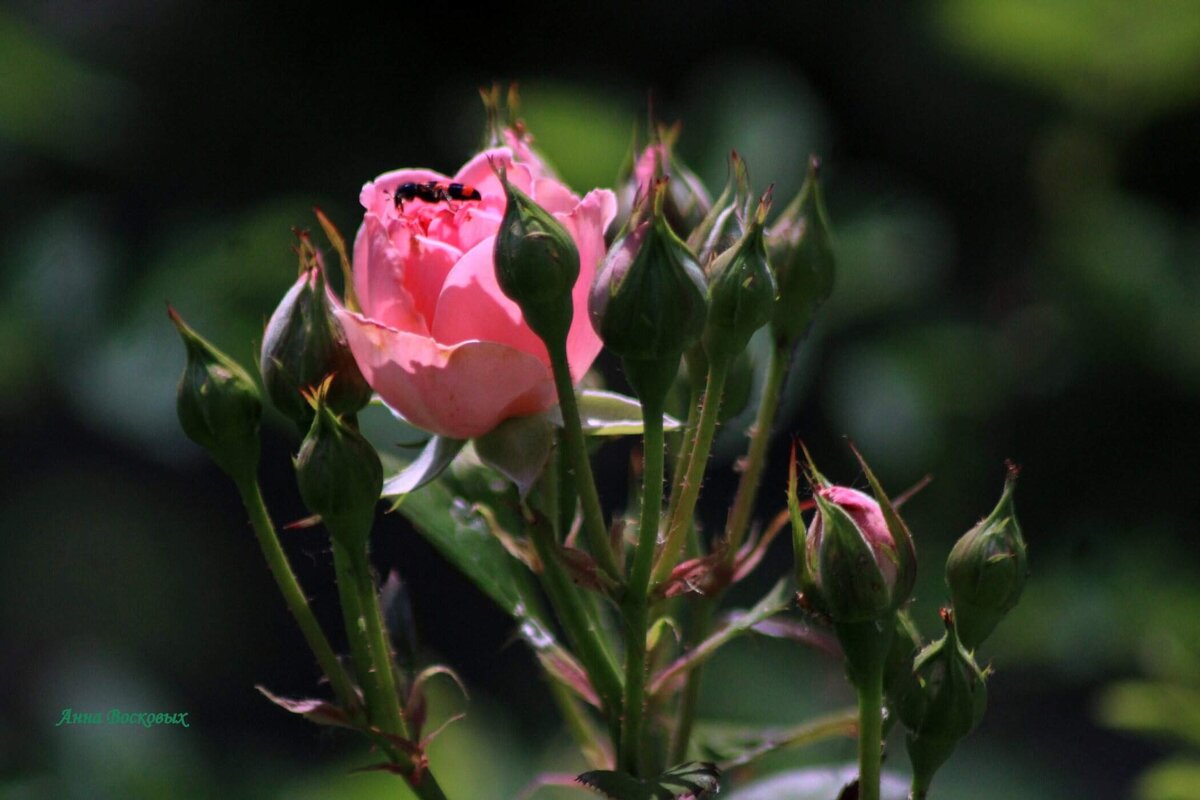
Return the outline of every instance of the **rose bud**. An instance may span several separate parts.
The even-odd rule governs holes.
[[[769,321],[775,304],[776,286],[768,261],[764,235],[764,223],[770,204],[770,189],[761,199],[754,217],[737,243],[719,256],[712,264],[709,281],[709,310],[703,341],[706,354],[710,363],[728,364],[745,349],[752,334]]]
[[[674,155],[674,145],[679,135],[679,125],[668,128],[659,125],[654,140],[641,153],[633,164],[632,173],[623,194],[628,208],[651,193],[656,181],[664,177],[670,179],[664,204],[664,215],[672,229],[686,237],[701,223],[712,207],[712,200],[703,184],[695,173]]]
[[[497,282],[505,295],[519,305],[527,325],[546,342],[565,340],[573,317],[572,291],[580,271],[580,256],[571,235],[553,216],[509,182],[502,169],[500,175],[506,197],[506,208],[496,236],[493,253]]]
[[[808,332],[817,309],[832,294],[835,264],[829,227],[818,176],[819,162],[814,156],[810,161],[808,175],[798,194],[781,214],[768,233],[768,251],[778,284],[779,296],[771,323],[772,331],[778,347],[789,349]]]
[[[922,650],[914,660],[911,680],[898,703],[899,716],[909,732],[906,741],[913,769],[913,796],[915,800],[925,797],[935,772],[949,758],[959,741],[978,725],[985,713],[987,697],[985,675],[959,640],[952,615],[944,609],[942,615],[947,627],[945,636]]]
[[[295,284],[287,292],[267,324],[261,352],[260,369],[267,395],[278,410],[304,430],[311,424],[313,411],[301,392],[319,385],[327,376],[332,376],[325,402],[336,415],[355,414],[370,401],[372,390],[364,379],[348,346],[342,326],[332,314],[333,306],[322,271],[315,264],[303,269]]]
[[[371,529],[375,506],[382,492],[383,475],[381,463],[375,450],[359,432],[348,426],[325,403],[326,382],[311,395],[314,413],[313,422],[294,461],[301,498],[310,511],[320,517],[333,537],[354,552],[364,545]]]
[[[687,240],[687,244],[697,256],[698,261],[707,273],[712,262],[718,255],[733,246],[743,235],[751,203],[748,173],[745,163],[736,151],[730,151],[730,174],[726,185],[706,216],[692,231]]]
[[[257,469],[260,453],[259,433],[262,405],[258,389],[244,369],[189,327],[173,308],[168,307],[169,316],[181,335],[187,351],[187,365],[178,385],[177,398],[177,411],[183,430],[190,439],[205,448],[216,463],[238,483],[253,481]]]
[[[704,278],[692,253],[673,231],[663,215],[667,180],[663,179],[656,184],[631,221],[629,231],[613,245],[600,268],[589,299],[589,309],[593,326],[606,346],[626,362],[627,373],[632,362],[663,365],[657,377],[670,382],[676,373],[680,356],[703,332],[707,313]],[[637,378],[630,372],[630,379],[636,383]]]
[[[853,623],[877,620],[901,608],[910,599],[916,576],[916,555],[911,536],[864,459],[855,449],[855,454],[875,496],[871,497],[855,489],[832,485],[816,468],[807,452],[809,477],[817,510],[807,531],[797,530],[802,524],[798,511],[791,515],[798,559],[803,553],[804,563],[797,565],[801,588],[816,595],[815,604],[836,623]]]
[[[1018,470],[1010,465],[1002,496],[992,512],[958,540],[951,552],[946,564],[946,581],[950,591],[959,635],[964,647],[975,650],[990,634],[1003,617],[1017,605],[1028,574],[1026,547],[1015,513],[1013,496]]]

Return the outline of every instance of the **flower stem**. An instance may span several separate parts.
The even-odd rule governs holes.
[[[638,540],[623,609],[625,619],[626,647],[624,718],[620,763],[623,769],[635,775],[639,774],[642,747],[645,704],[646,654],[650,578],[657,541],[663,496],[664,461],[663,405],[661,397],[648,396],[641,399],[644,429],[644,461],[642,503]]]
[[[349,677],[316,619],[283,550],[276,531],[265,505],[257,479],[250,476],[237,485],[263,554],[287,605],[341,705],[353,719],[362,715],[357,694]]]
[[[710,366],[694,443],[682,484],[680,500],[669,517],[666,539],[652,574],[652,583],[657,584],[669,577],[681,550],[695,508],[715,431],[728,365],[714,362]]]
[[[774,423],[790,359],[790,350],[784,347],[773,346],[770,353],[765,381],[747,455],[745,468],[741,476],[726,528],[725,535],[729,544],[728,557],[733,558],[744,539],[759,487]]]
[[[859,715],[859,800],[880,800],[880,778],[882,747],[882,667],[864,678],[858,689]]]
[[[604,707],[615,749],[619,749],[622,689],[620,675],[614,662],[603,641],[604,633],[591,617],[577,588],[567,575],[558,555],[558,545],[554,538],[552,528],[543,521],[535,520],[530,527],[532,541],[543,567],[542,581],[557,618],[567,634],[570,644],[582,663]]]
[[[564,440],[569,468],[572,472],[581,503],[583,516],[583,527],[593,557],[604,572],[614,580],[620,582],[621,576],[612,550],[586,448],[574,388],[569,369],[565,339],[559,342],[547,345],[564,425]]]

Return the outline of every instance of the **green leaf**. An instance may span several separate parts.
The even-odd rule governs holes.
[[[719,789],[720,772],[716,765],[708,762],[689,762],[677,766],[663,773],[653,780],[639,779],[625,773],[606,770],[585,772],[577,778],[580,782],[614,800],[673,800],[684,797],[702,800],[715,794]]]
[[[781,773],[762,779],[731,793],[725,800],[779,800],[783,798],[790,800],[829,800],[837,796],[844,786],[857,778],[858,770],[856,765],[842,767],[813,767]],[[909,783],[895,773],[884,773],[881,777],[881,800],[907,800]]]
[[[736,637],[748,631],[761,621],[782,611],[790,605],[792,597],[785,580],[781,579],[754,607],[746,611],[731,612],[724,626],[655,675],[649,683],[648,691],[652,696],[670,687],[683,675],[712,656],[720,647]]]
[[[1100,719],[1110,727],[1176,740],[1200,747],[1200,688],[1163,682],[1137,681],[1125,681],[1110,685],[1101,696],[1098,712]]]
[[[797,726],[782,728],[750,728],[743,726],[713,723],[702,723],[697,726],[694,739],[697,752],[703,757],[716,761],[721,769],[726,771],[746,765],[763,756],[781,749],[796,748],[835,738],[856,738],[858,726],[857,708],[850,708],[820,717]]]
[[[640,435],[643,431],[641,405],[636,399],[610,391],[586,389],[578,394],[578,403],[582,426],[585,434],[591,436],[607,436]],[[664,413],[664,431],[673,431],[682,428],[681,422]],[[562,426],[561,411],[556,407],[548,413],[556,425]]]
[[[435,479],[446,469],[466,443],[465,440],[452,439],[433,435],[416,459],[384,482],[382,498],[395,498],[394,511],[406,495],[428,484]]]
[[[420,492],[408,494],[398,509],[439,552],[503,609],[519,619],[532,615],[541,616],[537,592],[526,568],[506,551],[499,541],[490,533],[485,521],[439,482],[426,485]]]
[[[554,428],[546,414],[535,414],[528,416],[511,418],[503,422],[490,432],[474,440],[474,448],[480,460],[516,484],[523,499],[545,470],[554,442]]]
[[[1137,778],[1134,796],[1139,800],[1200,800],[1200,761],[1193,758],[1179,758],[1155,765]]]

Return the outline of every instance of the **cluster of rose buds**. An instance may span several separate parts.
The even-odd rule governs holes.
[[[519,121],[500,122],[498,88],[488,95],[488,146],[451,177],[426,169],[396,169],[365,185],[359,197],[366,212],[349,254],[333,224],[319,217],[343,269],[343,296],[331,290],[322,254],[300,233],[298,277],[265,327],[259,366],[267,397],[304,434],[294,462],[301,497],[329,532],[352,669],[334,654],[284,556],[256,483],[261,395],[250,376],[172,314],[189,351],[178,402],[182,426],[236,481],[275,578],[334,693],[334,701],[270,699],[313,720],[360,730],[422,800],[445,800],[426,757],[424,681],[445,666],[416,673],[410,659],[396,660],[382,607],[397,600],[394,582],[383,600],[367,556],[379,496],[401,497],[436,479],[471,439],[476,460],[518,486],[507,496],[460,481],[440,514],[450,521],[438,547],[515,617],[550,678],[571,696],[558,699],[594,768],[579,780],[617,799],[706,797],[717,790],[718,766],[688,760],[702,662],[733,636],[714,631],[714,609],[726,589],[760,564],[770,540],[791,522],[800,606],[840,656],[858,693],[859,798],[879,800],[881,740],[896,719],[907,728],[915,797],[923,797],[936,770],[982,716],[987,690],[973,653],[1018,601],[1026,574],[1025,546],[1012,508],[1013,470],[998,507],[956,544],[945,569],[952,607],[943,611],[943,638],[926,646],[908,614],[918,564],[913,537],[862,457],[871,493],[830,483],[807,458],[811,500],[800,500],[795,457],[788,486],[788,512],[760,536],[751,519],[788,366],[834,286],[834,254],[815,157],[799,194],[771,221],[773,191],[752,194],[746,163],[733,152],[727,185],[715,201],[673,151],[678,129],[659,128],[632,164],[621,196],[602,188],[579,197],[556,177]],[[750,393],[750,341],[761,330],[770,345],[756,420],[724,531],[706,537],[694,514],[716,428],[744,405]],[[641,434],[639,509],[609,516],[600,504],[584,436],[602,430]],[[373,396],[431,437],[419,459],[386,480],[379,453],[358,430],[357,417]],[[603,347],[617,357],[636,399],[610,394],[585,415],[577,386]],[[742,631],[787,608],[789,593],[780,589],[742,616]],[[566,644],[559,644],[525,588],[531,574],[539,583]],[[491,533],[478,540],[458,535],[468,506]],[[607,741],[590,735],[592,712],[607,726]],[[682,406],[686,422],[667,417],[668,401]],[[685,632],[681,642],[660,635],[664,625]],[[606,236],[622,208],[622,220],[609,245]]]

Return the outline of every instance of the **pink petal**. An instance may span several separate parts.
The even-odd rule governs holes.
[[[578,383],[586,373],[602,348],[602,343],[592,326],[588,312],[588,298],[596,269],[606,250],[604,232],[617,213],[616,196],[609,190],[598,189],[589,192],[571,213],[555,215],[572,234],[580,254],[580,275],[572,294],[574,314],[567,341],[568,359],[573,380]]]
[[[533,185],[533,192],[531,196],[541,207],[551,213],[570,213],[580,202],[579,198],[567,187],[558,181],[544,178],[535,181]]]
[[[494,235],[482,241],[464,255],[447,276],[437,306],[432,328],[433,338],[440,343],[449,344],[477,340],[499,343],[535,356],[548,367],[549,358],[543,343],[525,324],[519,307],[502,292],[496,280],[493,258]]]
[[[373,181],[364,185],[360,193],[360,202],[367,212],[373,212],[383,218],[388,218],[387,209],[391,210],[390,216],[395,217],[394,190],[403,183],[424,183],[430,181],[447,181],[447,177],[435,171],[422,168],[402,168],[382,174]]]
[[[453,180],[470,185],[477,189],[485,199],[492,195],[503,197],[503,188],[493,170],[493,165],[505,167],[509,181],[524,193],[530,193],[533,180],[529,167],[519,162],[514,162],[512,152],[505,147],[486,150],[478,154],[459,170]]]
[[[417,426],[437,434],[457,438],[470,438],[482,435],[509,417],[536,413],[550,407],[556,399],[549,371],[538,359],[503,345],[487,342],[466,342],[456,346],[443,346],[429,338],[381,326],[355,313],[339,308],[335,311],[346,332],[347,340],[365,379],[387,404]]]
[[[421,317],[413,297],[406,288],[404,277],[405,266],[400,252],[392,243],[380,220],[376,215],[368,213],[355,239],[353,275],[355,290],[364,313],[371,318],[396,329],[425,334],[429,328]]]

